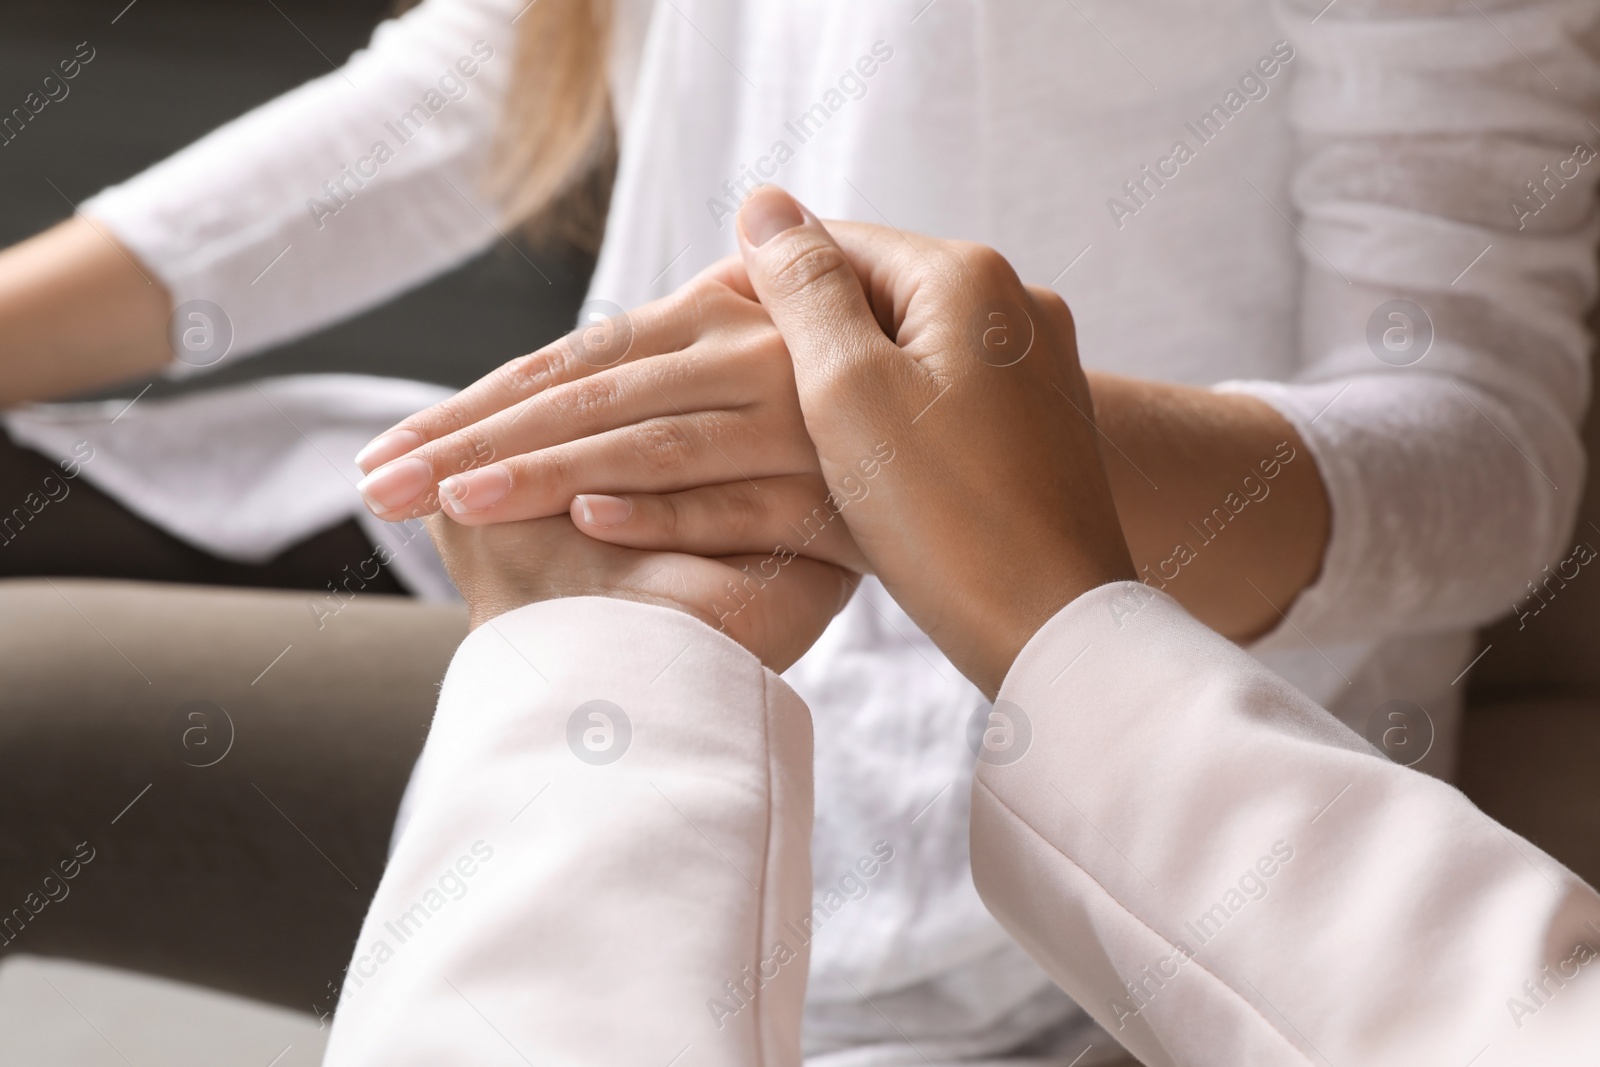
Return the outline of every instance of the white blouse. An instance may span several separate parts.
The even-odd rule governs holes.
[[[1027,281],[1055,286],[1073,306],[1086,366],[1251,392],[1275,406],[1303,435],[1332,497],[1332,535],[1321,576],[1253,652],[1361,732],[1388,699],[1412,700],[1433,720],[1426,768],[1448,772],[1470,628],[1506,611],[1565,549],[1584,471],[1576,427],[1588,394],[1586,309],[1595,295],[1594,144],[1600,144],[1600,12],[1590,0],[1338,0],[1079,0],[1059,6],[1001,0],[622,1],[609,71],[622,132],[620,174],[591,297],[627,307],[668,292],[734,246],[729,215],[756,180],[780,182],[819,213],[995,245]],[[202,299],[226,309],[234,359],[369,307],[503,239],[481,181],[512,66],[518,0],[432,0],[382,28],[344,67],[275,100],[81,207],[125,242],[183,303]],[[951,1056],[996,1052],[1082,1017],[981,906],[967,864],[967,726],[982,698],[872,582],[787,677],[815,714],[818,811],[813,856],[819,894],[877,840],[891,840],[898,859],[813,945],[806,1048],[834,1064],[922,1062],[899,1042]],[[97,448],[85,476],[176,535],[230,558],[260,559],[347,515],[363,516],[350,457],[361,441],[444,393],[436,386],[304,375],[167,402],[38,407],[5,417],[15,439],[63,456],[81,439]],[[395,566],[419,592],[449,594],[424,538],[401,538]]]

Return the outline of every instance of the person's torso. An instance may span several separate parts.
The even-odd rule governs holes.
[[[784,3],[779,0],[633,0],[620,6],[622,160],[604,247],[589,297],[626,308],[668,293],[735,247],[733,214],[758,182],[781,184],[821,216],[992,244],[1026,282],[1054,287],[1072,305],[1085,366],[1182,383],[1292,378],[1301,360],[1296,302],[1302,268],[1289,191],[1294,152],[1287,107],[1296,65],[1265,0],[1032,3],[1003,0]],[[827,913],[813,941],[807,1047],[812,1054],[910,1038],[918,1051],[884,1051],[884,1063],[1000,1052],[1055,1023],[1071,1027],[1074,1008],[988,914],[972,886],[967,853],[968,785],[975,759],[968,728],[984,701],[874,581],[869,581],[816,647],[785,676],[813,708],[816,736],[815,892]],[[1387,687],[1404,681],[1412,652],[1399,641],[1379,665],[1370,646],[1280,649],[1261,658],[1358,727]],[[892,849],[871,880],[849,878],[858,858]],[[1429,648],[1432,662],[1460,654],[1453,638]]]

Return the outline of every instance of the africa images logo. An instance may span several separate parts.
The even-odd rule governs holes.
[[[595,699],[581,704],[569,716],[566,728],[567,746],[577,758],[586,763],[597,766],[608,765],[621,759],[631,745],[632,735],[631,720],[621,707],[610,701]]]

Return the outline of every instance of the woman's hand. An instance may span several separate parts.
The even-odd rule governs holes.
[[[643,552],[604,544],[581,535],[565,515],[557,517],[469,527],[435,515],[428,528],[453,580],[467,602],[473,629],[510,610],[536,602],[574,596],[603,596],[655,604],[681,610],[728,634],[775,672],[783,671],[807,650],[846,601],[852,588],[839,568],[812,560],[782,555],[741,557],[716,560],[670,552]]]
[[[741,245],[750,280],[792,353],[800,406],[843,525],[895,598],[971,680],[992,697],[1024,643],[1059,609],[1089,588],[1135,576],[1101,460],[1089,389],[1077,360],[1073,320],[1063,300],[1047,289],[1023,286],[1000,254],[979,245],[909,236],[876,226],[837,224],[832,234],[781,191],[770,187],[754,194],[740,213]],[[709,495],[697,513],[649,529],[656,506],[636,497],[630,537],[662,547],[680,547],[681,530],[712,531],[733,525]],[[780,516],[739,521],[768,539],[782,535]]]
[[[618,529],[617,543],[628,544],[636,512],[654,529],[671,528],[676,515],[695,516],[711,505],[732,525],[732,536],[682,525],[675,547],[696,554],[769,553],[795,535],[769,539],[764,521],[775,515],[801,529],[825,505],[827,491],[800,413],[791,364],[781,337],[743,279],[737,261],[716,266],[669,297],[589,325],[529,356],[511,361],[455,397],[404,421],[366,446],[357,461],[368,474],[359,487],[373,513],[390,521],[443,510],[458,525],[477,526],[569,513],[588,530]],[[806,555],[860,568],[865,564],[842,524],[831,522],[806,544]],[[740,536],[739,523],[763,523],[761,539]]]
[[[984,246],[911,237],[878,227],[849,227],[838,241],[781,189],[760,189],[740,211],[740,240],[751,283],[786,341],[794,364],[800,404],[828,486],[842,499],[862,460],[889,446],[895,459],[882,465],[871,492],[841,512],[855,540],[894,597],[976,685],[993,696],[1022,646],[1062,607],[1090,588],[1135,576],[1102,463],[1090,395],[1077,355],[1073,320],[1065,303],[1050,289],[1024,286],[1001,255]]]

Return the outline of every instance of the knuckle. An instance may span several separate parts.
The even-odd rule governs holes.
[[[1075,321],[1068,303],[1058,292],[1046,287],[1029,285],[1027,289],[1039,310],[1051,321],[1070,330],[1075,328]]]
[[[492,438],[480,428],[474,427],[461,432],[458,436],[460,440],[456,461],[456,472],[473,469],[493,462],[497,455],[497,448]]]
[[[1039,290],[1029,286],[1029,293],[1040,316],[1042,336],[1047,357],[1044,365],[1054,367],[1059,372],[1065,372],[1071,381],[1082,379],[1082,373],[1078,358],[1075,320],[1066,301],[1052,290]]]
[[[561,403],[580,430],[590,432],[606,423],[618,407],[620,396],[615,382],[609,375],[596,375],[572,384],[564,389]]]
[[[723,286],[718,286],[701,300],[697,325],[702,334],[724,332],[736,337],[744,337],[766,325],[770,325],[770,317],[761,305]]]
[[[968,296],[995,295],[997,288],[1006,292],[1020,294],[1022,286],[1009,262],[1001,253],[989,246],[974,242],[952,241],[941,248],[936,261],[942,269],[938,272],[960,292],[965,292]]]
[[[569,449],[554,448],[522,456],[505,464],[511,476],[513,494],[535,490],[542,493],[548,490],[552,495],[570,500],[572,495],[585,489],[578,481],[581,465]]]
[[[977,242],[961,241],[955,243],[952,252],[955,260],[970,272],[981,277],[989,277],[1010,272],[1010,266],[1007,260],[994,248]]]
[[[476,425],[446,435],[420,453],[431,466],[437,479],[459,473],[493,462],[497,453],[493,440]]]
[[[496,373],[500,378],[500,382],[516,396],[527,396],[541,391],[552,384],[561,354],[559,349],[544,348],[529,354],[517,357],[503,365]]]
[[[725,286],[713,283],[705,279],[697,279],[679,289],[675,294],[667,299],[669,308],[676,313],[697,321],[715,320],[728,302],[726,298],[734,295]]]
[[[703,278],[695,278],[682,286],[672,294],[662,299],[664,306],[677,313],[697,313],[715,307],[720,296],[726,291],[725,287]]]
[[[656,535],[667,545],[677,544],[681,532],[687,525],[688,494],[669,494],[658,498],[660,506],[653,509],[652,524]]]
[[[792,298],[800,296],[842,271],[850,270],[843,253],[835,246],[820,242],[810,236],[801,234],[788,239],[776,250],[769,268],[769,278],[781,297]]]
[[[402,422],[402,427],[419,431],[426,437],[437,438],[457,432],[469,423],[461,401],[461,395],[457,394],[439,402],[432,407]]]
[[[570,345],[570,334],[545,347],[533,355],[538,361],[534,382],[537,388],[546,388],[572,379],[584,364]]]
[[[693,445],[691,438],[680,424],[666,419],[655,419],[638,425],[638,452],[649,470],[659,475],[669,475],[681,473],[688,465]]]
[[[703,283],[693,282],[631,311],[631,327],[639,336],[651,338],[649,353],[657,353],[668,339],[689,331],[715,317],[709,312],[707,303],[709,291]]]
[[[759,499],[756,490],[746,484],[724,491],[719,523],[737,539],[745,540],[759,534],[762,530],[767,512],[765,504]]]

